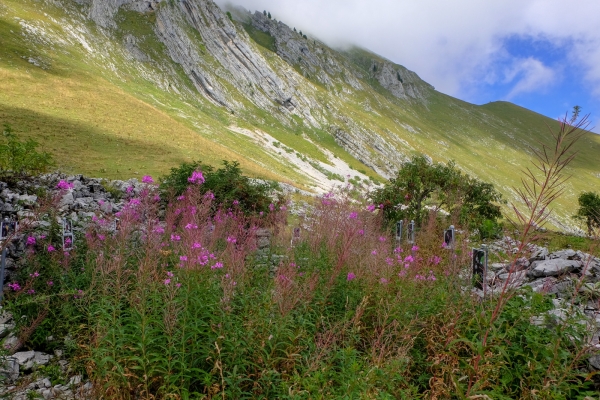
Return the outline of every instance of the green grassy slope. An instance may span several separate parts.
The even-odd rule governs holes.
[[[365,172],[374,179],[382,180],[376,173],[351,156],[338,145],[329,131],[330,126],[360,129],[380,136],[405,158],[415,153],[426,153],[437,161],[455,160],[465,171],[497,185],[510,201],[513,197],[512,187],[519,184],[520,171],[530,163],[529,147],[550,139],[546,125],[555,126],[555,121],[509,103],[497,102],[476,106],[431,90],[425,104],[396,99],[367,74],[371,59],[378,57],[360,49],[339,53],[327,48],[330,56],[363,72],[362,90],[350,89],[340,74],[333,85],[326,86],[313,75],[298,78],[298,89],[313,95],[325,120],[321,128],[311,127],[296,115],[285,120],[252,104],[233,84],[221,82],[233,99],[243,105],[242,111],[234,114],[207,101],[196,90],[179,65],[173,62],[153,31],[154,15],[120,11],[116,18],[119,28],[109,36],[82,15],[81,8],[71,1],[66,8],[31,0],[4,0],[0,5],[0,123],[10,123],[18,134],[38,140],[46,150],[54,154],[62,170],[114,178],[125,178],[141,174],[161,174],[182,161],[197,159],[216,165],[223,159],[240,161],[245,171],[254,176],[291,182],[300,187],[309,187],[312,181],[299,169],[278,155],[266,151],[260,143],[230,131],[231,126],[266,132],[283,146],[316,162],[331,166],[332,162],[325,154],[329,152],[355,170]],[[564,196],[556,206],[558,222],[573,224],[569,218],[574,212],[576,196],[582,191],[600,188],[600,135],[587,134],[577,146],[578,156],[568,171],[572,176]],[[271,39],[257,31],[252,34],[259,43],[250,42],[275,71],[301,70],[300,66],[289,66],[274,53]],[[126,35],[133,35],[148,60],[134,60],[124,47]],[[197,45],[208,61],[218,67],[198,36]],[[378,154],[375,144],[369,144],[367,151],[374,155]],[[249,28],[237,25],[240,35]]]

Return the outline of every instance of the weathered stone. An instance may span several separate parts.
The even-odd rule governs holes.
[[[534,262],[530,271],[529,269],[529,276],[536,278],[538,277],[553,276],[557,276],[565,274],[573,271],[577,269],[581,268],[581,262],[576,260],[554,259],[550,259],[552,260],[538,261]]]
[[[550,259],[573,259],[577,254],[577,252],[571,249],[565,249],[567,250],[563,250],[551,253],[549,256]]]
[[[530,263],[534,262],[532,261],[544,260],[548,257],[549,253],[548,249],[544,247],[540,248],[539,248],[533,252],[532,253],[529,259]]]
[[[34,365],[45,365],[49,362],[52,357],[51,355],[44,353],[35,351],[34,361]]]
[[[16,358],[12,357],[5,357],[4,359],[0,358],[0,376],[6,377],[9,381],[14,382],[19,376],[20,370],[20,366]]]
[[[508,264],[504,263],[493,263],[488,265],[488,269],[493,272],[497,272],[503,270],[507,267]]]
[[[13,356],[17,361],[20,366],[24,370],[28,370],[32,368],[34,364],[34,361],[35,353],[32,349],[32,351],[20,352],[14,354]]]
[[[596,370],[600,370],[600,355],[596,355],[589,358],[589,362],[591,367]]]
[[[70,192],[65,193],[61,199],[59,203],[59,207],[63,208],[64,207],[69,207],[73,205],[75,200],[72,192],[68,191]]]

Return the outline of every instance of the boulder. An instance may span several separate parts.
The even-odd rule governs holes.
[[[557,276],[565,274],[573,271],[582,267],[581,261],[573,260],[568,260],[558,258],[560,259],[553,259],[542,261],[537,261],[532,264],[532,268],[528,271],[528,276],[535,278],[551,276]]]
[[[5,377],[8,381],[13,382],[19,378],[20,367],[18,361],[13,357],[6,357],[4,358],[0,358],[0,377]]]
[[[32,349],[32,351],[19,352],[14,354],[13,356],[21,367],[23,367],[23,370],[28,370],[32,368],[34,364],[35,353]]]

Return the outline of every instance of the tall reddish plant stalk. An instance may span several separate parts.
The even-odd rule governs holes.
[[[531,231],[544,225],[552,210],[550,206],[564,191],[564,183],[571,177],[565,173],[565,169],[573,160],[578,152],[572,149],[576,142],[585,134],[589,125],[588,114],[579,120],[577,110],[569,120],[566,116],[559,120],[559,128],[557,132],[547,125],[554,143],[550,145],[540,142],[540,149],[530,148],[534,155],[533,167],[527,167],[523,170],[524,176],[521,180],[522,188],[515,188],[519,199],[525,204],[525,211],[521,211],[515,203],[510,203],[516,217],[516,221],[510,221],[516,228],[522,227],[519,244],[509,268],[508,277],[504,283],[497,302],[493,310],[487,327],[482,339],[482,346],[486,348],[493,324],[499,316],[503,308],[512,297],[511,286],[512,277],[516,270],[515,266],[516,262],[525,252],[529,243],[529,238]],[[473,388],[482,356],[477,355],[474,360],[473,371],[467,392],[467,397]]]

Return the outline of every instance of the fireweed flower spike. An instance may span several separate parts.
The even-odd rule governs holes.
[[[143,177],[142,180],[143,183],[150,184],[154,183],[154,181],[152,177],[148,175],[147,175]]]
[[[56,186],[57,189],[66,190],[73,189],[74,185],[71,183],[66,182],[65,180],[60,180],[58,184]]]
[[[349,272],[347,276],[347,281],[351,281],[355,279],[356,277],[356,276],[353,272]]]
[[[31,236],[27,238],[27,240],[26,244],[30,246],[32,246],[36,244],[36,240],[35,237]]]
[[[194,171],[190,177],[188,178],[188,182],[196,184],[203,184],[205,181],[205,179],[201,171]]]

